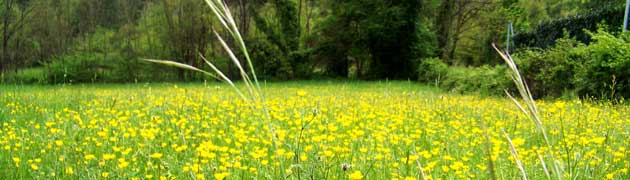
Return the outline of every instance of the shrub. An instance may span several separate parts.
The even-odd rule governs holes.
[[[627,33],[616,36],[600,29],[597,33],[585,32],[594,40],[589,45],[585,45],[574,40],[566,39],[559,39],[554,47],[545,50],[537,49],[531,49],[523,51],[514,56],[534,96],[539,97],[549,96],[553,97],[557,97],[568,91],[576,91],[580,97],[591,96],[606,99],[613,98],[630,97],[630,57],[630,34]]]
[[[46,83],[46,76],[44,67],[34,67],[30,68],[18,69],[17,71],[13,71],[9,72],[5,75],[4,76],[2,81],[4,82],[13,83],[24,83],[28,84],[39,83]]]
[[[512,89],[513,83],[508,74],[506,67],[499,65],[493,67],[485,65],[481,67],[450,67],[444,81],[440,87],[446,90],[457,92],[479,92],[488,95],[494,95],[503,94],[504,90],[508,90]]]
[[[49,83],[78,83],[109,82],[134,82],[156,80],[172,80],[177,78],[178,69],[170,68],[165,68],[159,65],[146,63],[140,63],[137,52],[126,43],[115,42],[121,40],[113,30],[108,29],[98,28],[93,34],[86,36],[84,42],[79,43],[65,54],[51,58],[45,65],[47,72],[46,76]],[[122,44],[122,46],[115,46],[115,44]]]
[[[583,43],[588,43],[592,41],[592,39],[589,34],[584,31],[584,29],[594,31],[598,29],[598,24],[602,24],[609,27],[613,27],[611,30],[618,32],[623,23],[625,7],[614,3],[602,7],[601,9],[565,18],[558,19],[541,24],[532,31],[518,34],[513,38],[518,48],[532,47],[543,48],[553,47],[557,41],[556,40],[565,36],[562,30],[564,29],[569,36],[574,38]]]
[[[49,82],[56,83],[88,82],[94,82],[102,80],[110,74],[113,68],[111,65],[105,63],[104,58],[101,54],[85,52],[77,52],[55,58],[48,65],[49,72],[48,75]]]
[[[307,48],[309,49],[300,50],[289,53],[289,57],[288,57],[292,66],[293,74],[293,78],[300,79],[305,79],[312,78],[313,74],[313,69],[314,65],[310,58],[313,54],[315,49],[311,48]]]
[[[576,76],[577,89],[580,95],[587,96],[596,96],[604,98],[609,98],[630,97],[630,34],[627,33],[616,36],[603,31],[599,31],[595,33],[588,32],[595,41],[582,50],[588,57],[583,66]]]
[[[421,82],[433,83],[434,81],[438,86],[440,82],[444,77],[445,77],[448,72],[449,69],[447,64],[446,64],[441,60],[437,58],[427,58],[420,61],[417,71],[418,73],[418,80]]]
[[[535,98],[548,97],[557,97],[562,95],[565,91],[575,89],[574,80],[576,71],[580,69],[582,64],[585,60],[585,55],[581,50],[585,45],[573,39],[559,39],[554,47],[546,50],[538,49],[530,49],[517,53],[514,57],[524,78],[528,85],[532,94]]]
[[[250,52],[250,56],[254,62],[254,66],[258,75],[260,79],[275,80],[285,80],[293,76],[293,71],[291,65],[286,56],[284,56],[280,49],[275,45],[270,42],[263,39],[252,39],[247,42]]]

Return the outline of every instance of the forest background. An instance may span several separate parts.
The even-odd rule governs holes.
[[[453,91],[494,91],[509,87],[511,83],[497,54],[491,47],[492,42],[514,53],[536,96],[560,96],[570,90],[580,95],[609,94],[616,97],[627,88],[628,81],[623,71],[626,63],[625,56],[617,57],[619,50],[604,50],[612,43],[620,43],[617,47],[623,49],[627,44],[621,30],[625,2],[608,0],[349,0],[340,1],[320,0],[227,0],[247,44],[259,77],[268,81],[301,80],[306,79],[417,80]],[[199,0],[5,0],[0,3],[0,32],[1,40],[0,63],[1,81],[5,83],[107,83],[183,81],[209,81],[201,74],[144,62],[141,58],[173,60],[198,67],[204,67],[200,54],[208,58],[222,68],[231,79],[239,79],[237,70],[227,57],[213,31],[223,35],[229,33],[217,27],[218,23],[205,1]],[[615,66],[604,70],[600,64],[613,61]],[[600,76],[584,78],[592,72],[604,73]],[[586,46],[601,46],[601,52],[595,48]]]

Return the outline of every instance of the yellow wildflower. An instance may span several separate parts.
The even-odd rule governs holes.
[[[223,180],[224,179],[231,174],[228,173],[226,172],[224,173],[215,173],[214,175],[215,179],[219,180]]]
[[[149,156],[154,159],[158,159],[162,157],[164,155],[160,153],[154,153]]]
[[[55,143],[57,146],[62,146],[63,145],[63,141],[59,140],[56,140]]]
[[[96,158],[96,156],[92,154],[88,154],[83,157],[87,160],[88,160],[88,161]]]
[[[354,171],[353,173],[349,174],[349,179],[354,180],[360,180],[364,177],[363,174],[359,171]]]
[[[71,167],[67,167],[65,170],[65,173],[69,175],[75,174],[74,173],[74,172],[72,168]]]
[[[104,160],[111,160],[115,158],[116,157],[115,154],[104,154],[103,157]]]

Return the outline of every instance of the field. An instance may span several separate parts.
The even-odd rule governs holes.
[[[562,166],[565,179],[629,179],[630,157],[630,106],[602,102],[546,100],[537,101],[545,129],[549,136],[550,146],[546,145],[535,124],[519,111],[511,101],[505,98],[450,94],[411,82],[321,82],[270,83],[263,85],[271,122],[267,123],[260,105],[253,109],[239,99],[227,85],[217,83],[203,84],[74,85],[70,86],[0,86],[0,179],[290,179],[422,179],[421,168],[427,179],[489,179],[495,176],[499,179],[517,179],[522,176],[506,138],[508,134],[529,179],[547,179],[543,165],[549,167],[553,162],[540,163],[544,152],[549,150]]]

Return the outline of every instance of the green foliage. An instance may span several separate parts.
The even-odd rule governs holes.
[[[262,79],[274,80],[285,80],[293,75],[292,68],[286,57],[280,49],[269,41],[262,39],[255,39],[247,41],[248,46],[251,50],[250,51],[250,57],[252,58],[258,77]]]
[[[578,87],[578,93],[584,96],[593,96],[605,98],[617,98],[622,97],[626,98],[630,97],[630,34],[626,33],[616,36],[603,31],[599,31],[596,33],[589,33],[594,41],[588,47],[581,49],[575,49],[585,55],[586,60],[576,76],[576,83]]]
[[[487,95],[496,95],[503,94],[505,90],[511,90],[513,87],[513,83],[508,73],[508,69],[505,67],[500,65],[494,66],[485,65],[480,67],[467,67],[449,66],[440,59],[436,58],[427,58],[420,61],[417,71],[418,73],[418,81],[425,83],[434,84],[444,90],[453,92],[462,93],[478,92]]]
[[[449,69],[448,65],[438,58],[429,58],[425,59],[422,59],[420,63],[419,64],[417,71],[418,71],[418,80],[421,82],[433,83],[434,81],[437,85],[446,76],[449,70]]]
[[[4,76],[2,80],[3,82],[12,83],[18,83],[33,84],[38,83],[36,84],[46,83],[45,75],[46,71],[43,67],[34,67],[32,68],[24,68],[17,71],[18,72],[14,71],[9,72]]]
[[[560,39],[554,47],[544,50],[538,49],[526,50],[515,55],[522,72],[533,94],[537,97],[546,97],[544,96],[557,97],[563,95],[563,93],[575,90],[579,96],[585,97],[612,98],[630,97],[630,59],[630,35],[624,34],[617,36],[601,30],[596,33],[587,32],[594,41],[589,45],[585,45],[574,40],[568,39]]]
[[[416,72],[417,68],[431,64],[418,65],[420,59],[439,56],[447,63],[464,66],[477,66],[498,64],[498,57],[488,44],[505,41],[505,24],[512,21],[517,32],[544,21],[577,13],[587,13],[587,16],[579,16],[543,25],[528,38],[550,37],[543,41],[553,41],[564,27],[571,36],[582,30],[586,24],[596,24],[605,19],[609,27],[620,27],[611,23],[621,23],[619,16],[619,2],[599,0],[520,1],[516,0],[485,1],[467,0],[398,0],[394,1],[364,0],[331,1],[300,0],[258,0],[254,1],[229,1],[228,5],[243,38],[254,47],[250,49],[263,79],[275,80],[307,79],[317,77],[327,77],[369,79],[400,79],[417,78],[423,81],[433,81]],[[71,0],[67,1],[49,0],[34,1],[11,1],[12,8],[0,8],[0,17],[7,18],[7,22],[0,22],[0,29],[6,26],[11,31],[1,35],[6,42],[1,52],[0,69],[6,71],[24,68],[44,66],[48,76],[56,82],[69,82],[68,75],[75,82],[128,82],[163,79],[188,81],[203,79],[195,74],[181,70],[161,69],[138,62],[137,58],[148,58],[174,61],[202,68],[204,63],[198,55],[202,54],[226,72],[227,77],[238,79],[238,72],[214,37],[213,30],[223,36],[231,33],[215,27],[221,24],[203,0],[167,0],[157,1],[135,0]],[[612,7],[599,11],[591,11],[600,7]],[[227,44],[232,47],[235,42],[228,39]],[[522,41],[517,38],[516,43],[527,43],[531,41]],[[237,57],[242,58],[243,52],[236,52]],[[562,86],[547,83],[543,86]],[[556,77],[549,77],[545,82]]]
[[[338,2],[328,2],[332,13],[322,25],[322,41],[318,48],[318,53],[324,61],[332,75],[343,77],[348,77],[349,73],[348,68],[352,66],[360,67],[368,72],[363,78],[385,78],[402,79],[416,76],[414,60],[420,57],[428,57],[428,53],[424,55],[422,50],[430,50],[429,45],[434,42],[427,38],[427,41],[420,41],[423,37],[433,37],[433,32],[427,32],[425,26],[419,26],[421,22],[419,11],[421,3],[416,0],[392,1],[370,1],[353,0]],[[366,52],[366,58],[359,58],[353,52]],[[363,73],[359,70],[359,77]]]
[[[272,18],[266,18],[261,9],[265,5],[255,2],[248,8],[256,14],[253,18],[257,28],[264,33],[265,38],[258,38],[254,40],[255,46],[263,47],[263,49],[254,51],[259,51],[258,54],[272,53],[275,56],[257,56],[254,61],[268,61],[261,65],[272,69],[267,69],[263,68],[257,71],[265,71],[262,78],[280,79],[285,80],[306,76],[309,72],[295,69],[304,63],[300,57],[294,55],[300,51],[300,42],[301,30],[297,7],[296,3],[290,0],[274,0],[270,2],[275,11],[274,12]],[[277,20],[277,24],[272,23]]]
[[[48,73],[46,75],[49,83],[81,83],[104,82],[131,82],[155,80],[170,80],[173,75],[172,69],[165,69],[161,66],[159,71],[154,65],[141,64],[138,60],[134,51],[127,45],[119,42],[120,38],[116,32],[106,29],[98,29],[91,35],[86,37],[84,42],[74,47],[72,51],[60,56],[55,57],[49,62],[45,64]],[[120,46],[114,46],[111,44],[117,44]]]
[[[590,36],[584,32],[584,29],[594,31],[598,29],[598,24],[602,23],[609,27],[611,27],[613,31],[619,31],[623,22],[624,8],[620,6],[613,6],[611,5],[598,10],[574,16],[551,21],[541,24],[531,31],[517,34],[514,38],[515,45],[520,48],[527,47],[531,47],[546,48],[554,45],[557,39],[564,37],[565,33],[561,30],[565,30],[568,35],[575,38],[579,41],[585,43],[589,43],[591,40]]]
[[[368,11],[367,25],[366,30],[368,47],[372,55],[372,62],[368,72],[370,78],[386,78],[401,79],[414,77],[415,65],[413,61],[418,57],[416,46],[421,42],[418,36],[418,24],[419,19],[418,12],[421,3],[417,0],[404,0],[388,3],[378,4]]]
[[[297,5],[293,1],[289,0],[274,0],[272,1],[276,9],[276,15],[278,18],[282,33],[282,37],[275,37],[283,39],[283,46],[285,51],[296,51],[299,47],[299,42],[298,42],[300,35],[299,17],[297,17]]]
[[[50,82],[55,83],[91,82],[100,82],[111,81],[115,79],[113,76],[114,66],[113,68],[114,62],[107,62],[104,56],[101,54],[78,52],[79,53],[74,53],[57,58],[47,65],[50,70],[48,74],[48,78]],[[118,58],[107,59],[110,60],[115,60]]]
[[[509,76],[507,68],[499,65],[493,67],[485,65],[480,67],[450,67],[446,76],[440,86],[441,88],[449,91],[462,93],[467,92],[479,92],[488,95],[494,95],[503,94],[505,90],[509,90],[513,88],[513,83]]]
[[[534,98],[553,97],[560,97],[569,93],[576,93],[580,97],[615,98],[625,98],[630,97],[630,47],[630,32],[617,36],[601,30],[596,33],[586,32],[594,40],[590,45],[586,45],[574,39],[564,38],[557,40],[553,47],[546,49],[535,48],[523,50],[513,55],[521,72]],[[480,92],[488,94],[502,94],[504,89],[511,90],[513,86],[505,67],[501,66],[461,67],[448,67],[440,59],[422,59],[418,68],[419,81],[431,83],[435,82],[443,89],[455,92]]]
[[[175,80],[176,71],[171,68],[166,68],[151,64],[141,64],[136,58],[130,58],[115,52],[111,52],[106,54],[81,51],[77,51],[56,58],[46,65],[47,72],[46,74],[47,82],[52,83],[93,83],[116,82],[135,82],[158,81],[170,81]]]
[[[300,79],[305,79],[312,78],[314,74],[314,70],[315,65],[313,61],[312,57],[314,50],[313,48],[306,48],[308,49],[303,49],[296,51],[290,53],[288,57],[293,71],[293,78]]]
[[[580,68],[579,66],[584,62],[584,54],[577,50],[584,48],[584,45],[573,39],[559,39],[554,47],[546,50],[538,49],[530,49],[522,51],[515,55],[515,59],[520,67],[519,68],[527,83],[533,96],[537,98],[547,96],[558,97],[568,90],[574,89],[575,87],[573,80],[576,73]]]
[[[414,44],[413,51],[416,53],[413,55],[418,57],[416,58],[430,57],[434,56],[438,50],[437,39],[435,32],[433,32],[427,24],[418,22],[417,29],[415,33],[416,38],[420,41]]]

